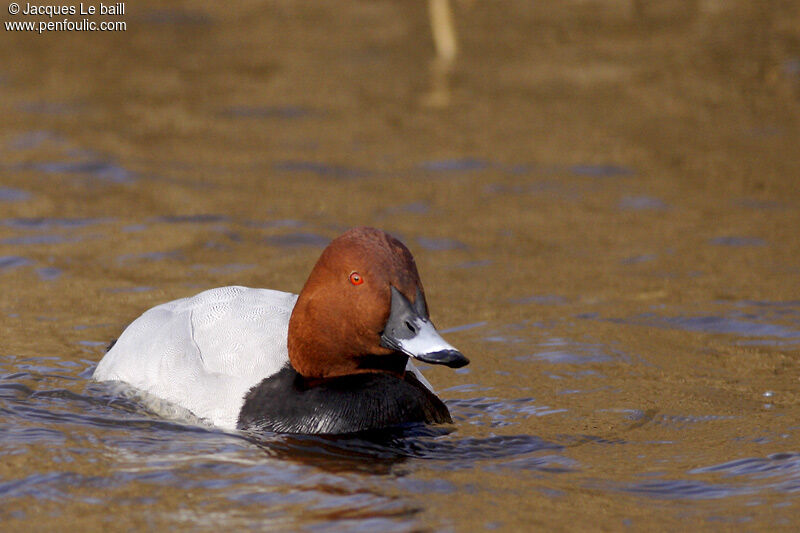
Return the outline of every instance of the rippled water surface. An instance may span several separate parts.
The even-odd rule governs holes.
[[[794,529],[800,521],[800,10],[798,2],[597,0],[555,3],[434,1],[426,2],[247,2],[234,6],[203,2],[168,9],[153,1],[126,5],[126,32],[0,33],[0,530],[254,529],[336,531],[655,529]],[[323,246],[354,224],[382,227],[404,240],[417,259],[436,325],[473,361],[465,369],[421,368],[452,412],[455,424],[354,438],[239,434],[157,415],[131,390],[89,379],[105,348],[131,320],[153,305],[221,285],[237,284],[298,292]]]

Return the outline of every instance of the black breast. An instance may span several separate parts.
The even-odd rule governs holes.
[[[394,427],[410,423],[451,423],[452,419],[445,405],[409,372],[401,379],[385,373],[368,373],[334,378],[311,386],[290,366],[286,366],[278,373],[262,381],[247,393],[237,424],[238,429],[270,431],[284,433],[320,433],[335,434],[350,433]]]

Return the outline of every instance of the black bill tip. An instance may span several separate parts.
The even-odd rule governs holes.
[[[469,359],[465,357],[462,353],[456,350],[448,349],[429,353],[419,354],[413,356],[417,359],[424,362],[432,364],[439,364],[454,368],[459,368],[469,364]]]

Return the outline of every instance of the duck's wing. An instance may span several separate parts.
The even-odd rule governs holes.
[[[225,428],[234,428],[245,395],[250,388],[265,378],[279,371],[288,361],[287,338],[289,319],[298,295],[277,291],[239,287],[223,287],[203,292],[193,297],[172,301],[150,309],[128,326],[96,368],[94,378],[101,381],[121,381],[188,409],[197,416]]]

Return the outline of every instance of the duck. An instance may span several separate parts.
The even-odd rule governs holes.
[[[299,294],[268,289],[237,286],[218,287],[153,307],[134,320],[114,341],[93,371],[94,381],[118,382],[183,409],[200,420],[226,430],[303,434],[349,434],[420,424],[452,424],[451,414],[412,360],[455,368],[463,367],[470,361],[439,334],[430,317],[423,287],[413,255],[401,241],[380,229],[356,226],[333,240],[322,252]]]

